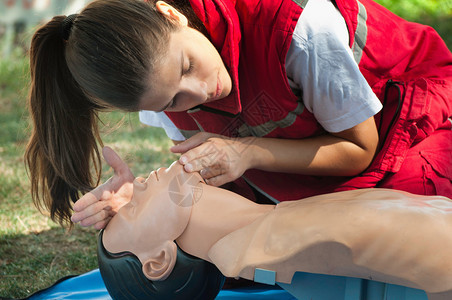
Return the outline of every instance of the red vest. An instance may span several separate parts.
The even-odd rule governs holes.
[[[381,149],[370,167],[361,175],[353,178],[337,177],[319,177],[248,170],[243,177],[250,184],[262,192],[280,201],[298,199],[309,196],[338,190],[371,187],[376,185],[387,172],[396,172],[403,161],[404,155],[413,142],[420,140],[434,130],[452,125],[447,119],[452,115],[452,106],[445,89],[443,96],[429,102],[424,96],[429,85],[444,82],[444,78],[452,79],[452,55],[438,35],[429,27],[404,21],[371,0],[337,0],[336,5],[345,19],[350,35],[350,44],[361,71],[378,97],[384,103],[384,110],[375,117],[380,131]],[[307,0],[190,0],[193,9],[205,26],[224,61],[232,78],[233,89],[229,97],[197,107],[186,112],[166,113],[185,136],[189,137],[200,131],[212,132],[232,137],[252,136],[297,139],[318,135],[324,132],[311,113],[305,109],[301,97],[294,94],[288,84],[285,69],[285,61],[294,28]]]

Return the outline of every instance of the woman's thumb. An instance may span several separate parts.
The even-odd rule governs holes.
[[[205,132],[201,132],[196,134],[188,139],[170,148],[170,151],[174,153],[184,153],[200,145],[204,142],[209,138],[217,135],[210,133]]]
[[[128,166],[119,156],[114,150],[107,146],[104,146],[102,150],[103,156],[108,165],[113,168],[114,172],[119,175],[119,174],[127,172],[131,174],[132,174]]]

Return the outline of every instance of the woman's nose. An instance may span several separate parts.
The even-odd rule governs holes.
[[[200,80],[196,78],[186,78],[186,80],[184,80],[183,88],[185,92],[185,94],[194,100],[198,101],[199,102],[203,102],[207,100],[208,96],[207,87],[207,83],[204,81]]]

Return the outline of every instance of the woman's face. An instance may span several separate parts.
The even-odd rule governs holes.
[[[198,105],[221,99],[229,95],[232,89],[232,83],[231,78],[218,52],[211,42],[201,32],[182,24],[180,29],[170,34],[169,46],[163,58],[158,62],[149,78],[149,87],[142,98],[139,107],[140,110],[162,111],[185,111]]]

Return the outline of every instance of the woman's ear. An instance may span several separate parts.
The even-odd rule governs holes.
[[[173,7],[167,3],[163,1],[157,1],[156,4],[156,8],[158,12],[159,12],[172,21],[176,21],[179,25],[186,26],[188,25],[188,19],[181,13]]]
[[[167,241],[162,247],[156,251],[142,262],[142,269],[145,276],[150,280],[154,281],[165,280],[171,273],[173,269],[176,262],[177,256],[177,248],[176,244],[172,241]]]

